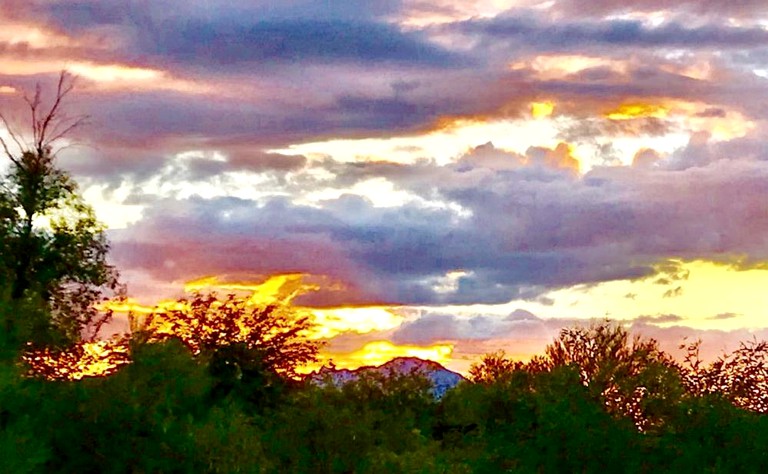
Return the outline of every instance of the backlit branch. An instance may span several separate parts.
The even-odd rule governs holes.
[[[4,115],[0,114],[0,122],[6,129],[12,143],[0,136],[0,144],[6,156],[16,165],[20,165],[20,161],[12,151],[10,146],[14,143],[20,152],[33,151],[39,156],[45,155],[46,151],[51,152],[52,144],[68,135],[74,130],[86,124],[89,116],[83,115],[75,117],[68,117],[62,114],[62,107],[67,97],[75,86],[75,78],[66,71],[61,71],[57,84],[55,97],[49,109],[45,113],[43,106],[42,88],[39,83],[35,89],[34,96],[24,95],[24,99],[29,109],[32,135],[31,143],[26,143],[19,134],[14,131],[9,121]]]

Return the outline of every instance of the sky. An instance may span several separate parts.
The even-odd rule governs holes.
[[[59,165],[70,171],[108,229],[112,258],[136,303],[150,305],[194,289],[250,289],[267,298],[284,298],[319,322],[317,337],[329,341],[323,356],[349,368],[405,354],[431,358],[462,372],[482,354],[501,349],[521,360],[541,351],[562,327],[602,318],[617,320],[674,351],[684,339],[701,338],[709,354],[736,347],[737,341],[768,336],[768,11],[763,1],[667,0],[518,0],[379,0],[375,1],[251,0],[0,0],[0,108],[24,128],[23,96],[38,84],[51,87],[63,68],[78,76],[67,113],[89,115],[89,125],[74,132],[59,155]]]

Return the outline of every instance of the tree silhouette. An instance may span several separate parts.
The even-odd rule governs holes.
[[[682,344],[681,349],[687,350],[681,370],[686,388],[695,395],[717,395],[729,401],[736,406],[760,413],[768,413],[768,341],[753,340],[741,342],[738,348],[729,353],[725,353],[707,366],[700,358],[700,340],[687,344]]]
[[[57,145],[71,132],[85,123],[86,117],[69,117],[64,110],[64,105],[74,86],[74,78],[63,71],[59,77],[54,98],[48,107],[44,102],[42,88],[38,85],[33,96],[24,96],[30,115],[29,133],[19,132],[5,115],[0,114],[0,120],[9,138],[0,138],[0,147],[10,163],[10,169],[0,182],[0,282],[6,290],[4,297],[16,306],[39,301],[44,308],[38,311],[26,310],[23,319],[13,309],[2,314],[5,337],[14,347],[29,340],[36,344],[67,343],[94,336],[109,315],[97,312],[93,304],[108,291],[119,291],[117,271],[105,261],[109,248],[102,225],[98,222],[91,207],[84,203],[73,179],[56,165]]]
[[[193,293],[190,298],[180,298],[172,308],[158,310],[147,316],[140,326],[151,342],[177,338],[195,354],[212,356],[214,362],[226,365],[228,361],[235,377],[242,375],[241,371],[257,362],[269,370],[286,377],[297,377],[296,369],[309,363],[317,361],[317,356],[321,343],[308,338],[312,323],[307,316],[298,316],[288,309],[277,305],[255,305],[247,299],[231,294],[221,299],[214,293],[207,294]],[[219,360],[227,354],[234,360]],[[244,358],[250,359],[247,363]]]
[[[479,363],[472,364],[469,370],[469,380],[475,383],[481,383],[488,384],[496,382],[510,376],[516,371],[525,369],[525,363],[518,361],[513,361],[506,357],[506,353],[502,350],[496,352],[485,354]]]
[[[670,356],[659,348],[657,341],[638,337],[632,338],[626,329],[620,325],[607,321],[586,327],[571,327],[562,329],[556,339],[547,346],[543,356],[536,356],[526,363],[507,359],[503,352],[488,354],[470,369],[470,377],[473,381],[488,384],[507,381],[516,371],[537,374],[553,371],[563,367],[572,367],[577,370],[582,385],[614,415],[630,417],[641,430],[647,430],[662,424],[672,400],[679,400],[685,390],[681,376],[679,364]]]

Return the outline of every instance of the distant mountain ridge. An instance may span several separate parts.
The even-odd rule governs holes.
[[[308,376],[309,380],[318,384],[324,383],[329,376],[333,383],[338,386],[356,379],[364,374],[373,373],[384,375],[396,374],[403,375],[414,373],[420,373],[427,377],[432,383],[432,393],[437,398],[441,398],[446,392],[467,379],[460,374],[452,371],[434,361],[426,360],[414,357],[398,357],[378,366],[365,366],[354,369],[337,369],[330,367],[324,367]]]

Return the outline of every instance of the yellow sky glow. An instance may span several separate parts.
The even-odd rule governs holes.
[[[661,105],[636,103],[632,103],[628,104],[623,104],[616,109],[607,113],[606,117],[612,120],[629,120],[643,117],[664,118],[669,114],[669,110],[665,107]]]
[[[555,106],[554,102],[532,102],[531,105],[531,113],[532,117],[536,119],[545,118],[551,116],[554,110]]]
[[[291,299],[307,288],[317,288],[302,282],[305,277],[299,274],[276,275],[259,282],[222,283],[216,277],[207,277],[188,282],[186,290],[221,289],[253,292],[249,300],[254,304],[269,304],[279,301],[288,302],[289,311],[312,317],[317,326],[310,338],[332,340],[339,335],[381,333],[383,338],[422,312],[453,314],[460,318],[482,315],[503,318],[516,309],[524,309],[544,319],[588,320],[605,318],[630,321],[639,316],[657,317],[667,315],[681,316],[680,321],[660,322],[659,326],[678,325],[700,330],[728,330],[765,327],[768,298],[764,290],[768,285],[768,268],[740,269],[732,265],[699,260],[695,261],[671,261],[672,273],[659,266],[659,273],[643,279],[611,281],[588,286],[580,285],[550,292],[544,295],[553,304],[516,300],[505,304],[399,308],[376,306],[321,308],[290,306]],[[416,357],[435,361],[464,372],[482,353],[453,353],[459,340],[420,345],[406,344],[401,345],[383,340],[369,340],[354,350],[333,350],[332,346],[321,351],[319,363],[303,368],[305,374],[332,361],[340,368],[355,368],[367,365],[379,365],[397,357]],[[542,342],[525,339],[519,341],[496,338],[493,342],[522,360],[536,354],[527,354],[533,346],[541,350]],[[113,310],[117,314],[133,313],[138,316],[152,312],[157,307],[140,304],[135,300],[103,304],[100,308]],[[157,305],[160,309],[183,310],[185,306],[173,300],[164,300]]]
[[[441,312],[462,315],[484,314],[504,316],[517,309],[524,309],[544,319],[583,319],[606,318],[624,320],[642,316],[679,315],[683,320],[662,325],[674,324],[699,329],[713,329],[730,330],[740,328],[764,328],[768,319],[768,295],[764,290],[768,287],[768,269],[760,268],[740,269],[733,265],[700,260],[692,261],[677,261],[678,275],[688,275],[686,279],[673,280],[663,273],[637,280],[620,280],[588,285],[579,285],[546,293],[544,297],[552,300],[552,304],[522,300],[515,300],[499,305],[448,306],[441,308]],[[729,313],[736,316],[722,319],[716,317]]]
[[[356,351],[344,353],[329,353],[323,354],[320,364],[306,369],[308,371],[314,370],[331,361],[339,368],[354,369],[363,366],[377,366],[385,363],[397,357],[416,357],[441,363],[448,362],[453,351],[453,344],[437,344],[426,346],[404,345],[397,345],[387,341],[374,341],[366,344]]]

